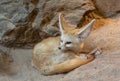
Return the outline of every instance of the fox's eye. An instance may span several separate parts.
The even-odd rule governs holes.
[[[66,44],[71,44],[73,42],[66,42]]]
[[[63,40],[60,41],[63,42]]]

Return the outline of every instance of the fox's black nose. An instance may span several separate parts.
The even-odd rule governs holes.
[[[62,47],[58,47],[59,51],[61,48]]]

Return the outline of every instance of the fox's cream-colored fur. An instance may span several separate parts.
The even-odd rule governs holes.
[[[62,14],[59,14],[59,26],[61,34],[61,36],[59,37],[50,37],[46,39],[45,39],[41,42],[36,45],[33,50],[32,65],[39,70],[42,74],[47,75],[53,74],[60,73],[68,72],[78,67],[91,61],[95,58],[95,56],[91,54],[87,55],[82,55],[88,58],[81,58],[80,56],[80,52],[83,46],[83,43],[86,38],[89,34],[90,32],[90,30],[95,20],[93,20],[85,26],[79,29],[76,29],[74,28],[66,22]]]

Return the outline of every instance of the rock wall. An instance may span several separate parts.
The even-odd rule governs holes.
[[[0,14],[0,37],[1,43],[7,46],[18,46],[26,44],[26,40],[27,41],[31,43],[35,41],[33,40],[34,41],[30,41],[30,39],[34,39],[37,36],[36,33],[37,30],[31,28],[33,27],[30,27],[30,21],[31,23],[34,18],[34,17],[35,16],[31,15],[31,12],[33,15],[33,12],[36,16],[35,12],[36,14],[37,10],[33,8],[35,8],[35,5],[31,2],[33,1],[27,0],[1,0],[0,3],[0,11],[1,9]],[[30,15],[31,16],[33,17],[31,18],[33,19],[29,19]],[[28,10],[28,4],[31,4],[29,5],[30,7]],[[35,36],[35,37],[32,36],[36,35]],[[27,36],[27,40],[26,38]],[[37,38],[38,40],[38,37]]]
[[[105,17],[110,16],[117,12],[119,12],[119,5],[116,4],[120,1],[118,0],[116,1],[110,0],[109,4],[108,2],[109,0],[102,1],[100,0],[93,0],[95,2],[92,2],[92,0],[2,0],[0,2],[0,39],[1,43],[7,46],[18,47],[24,46],[27,45],[27,47],[31,47],[36,43],[47,37],[51,36],[55,36],[59,35],[58,20],[58,13],[60,12],[64,13],[66,21],[75,27],[79,26],[79,27],[83,25],[84,24],[88,23],[90,19],[98,17],[93,15],[95,13],[93,13],[96,9],[94,5],[95,4],[97,8]],[[92,12],[92,14],[90,14],[88,13]],[[84,22],[86,23],[83,23]]]
[[[21,1],[15,0],[1,0],[0,3],[0,41],[1,39],[1,38],[6,31],[10,30],[15,28],[15,23],[22,22],[24,22],[25,21],[28,14],[23,4],[22,0]]]
[[[93,4],[90,0],[76,0],[72,1],[68,0],[18,0],[2,0],[0,3],[1,10],[0,15],[0,22],[1,20],[0,26],[1,30],[0,31],[0,39],[2,43],[8,46],[18,46],[18,47],[22,45],[23,46],[27,44],[27,45],[40,41],[45,38],[49,36],[55,36],[59,34],[58,24],[58,14],[59,12],[63,12],[65,15],[66,20],[72,25],[75,26],[80,23],[80,21],[83,17],[83,16],[86,12],[94,10],[95,8]]]
[[[115,0],[117,1],[113,0],[93,0],[93,1],[101,14],[105,17],[109,17],[117,14],[120,13],[120,4],[119,6],[120,0]]]

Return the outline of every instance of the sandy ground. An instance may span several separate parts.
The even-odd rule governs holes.
[[[119,46],[120,40],[120,32],[115,32],[117,33],[113,33],[112,36],[115,40],[113,40],[114,42],[112,43],[117,43],[114,45],[119,44],[114,48],[117,48],[113,50],[112,47],[108,49],[111,51],[106,51],[104,50],[102,54],[102,55],[97,56],[97,58],[93,61],[74,70],[70,72],[65,74],[61,74],[49,76],[45,76],[40,74],[36,69],[31,66],[32,53],[32,49],[10,49],[9,53],[11,54],[14,60],[13,63],[12,68],[13,72],[8,74],[1,73],[0,76],[0,81],[120,81],[120,50]],[[120,16],[116,16],[118,17],[114,17],[114,21],[110,21],[110,23],[106,23],[105,25],[107,30],[114,30],[116,27],[118,31],[119,29],[120,31]],[[9,49],[2,46],[0,46],[0,48],[4,50],[8,50]],[[101,31],[104,30],[105,26],[104,28],[100,28]],[[102,36],[105,38],[105,37],[103,34]],[[109,39],[108,42],[110,41]],[[103,44],[105,44],[104,42]],[[118,45],[118,49],[117,47]]]

